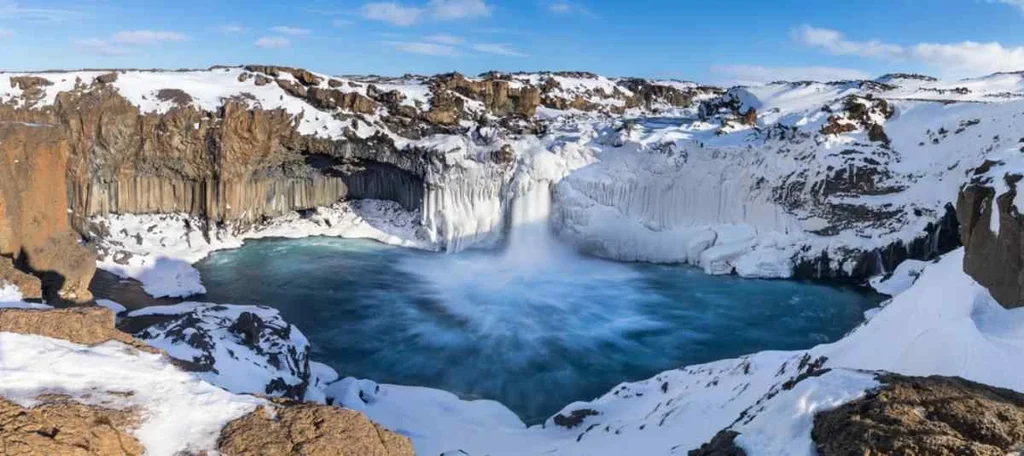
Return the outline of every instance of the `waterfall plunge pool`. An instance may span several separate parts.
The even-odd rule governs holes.
[[[312,342],[312,359],[328,364],[344,376],[367,378],[380,382],[431,387],[450,391],[464,398],[500,400],[529,424],[539,423],[573,401],[593,399],[623,381],[641,380],[669,369],[771,349],[801,349],[836,340],[863,320],[863,311],[879,304],[880,298],[857,289],[794,281],[749,280],[731,276],[708,276],[698,269],[680,266],[619,263],[581,256],[555,244],[517,241],[514,236],[544,239],[519,230],[513,234],[512,247],[503,252],[481,251],[446,254],[414,251],[363,240],[328,238],[254,240],[235,250],[217,252],[197,265],[209,292],[201,298],[213,302],[263,305],[279,309],[285,319],[299,327]]]

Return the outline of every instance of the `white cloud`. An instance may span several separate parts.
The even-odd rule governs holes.
[[[864,72],[853,69],[813,66],[809,67],[769,67],[753,65],[718,65],[711,68],[712,73],[716,74],[721,82],[727,85],[754,85],[777,81],[802,81],[806,80],[825,81],[867,79],[872,76]]]
[[[444,33],[436,34],[425,37],[425,40],[437,43],[448,45],[458,45],[464,43],[465,41],[463,38]]]
[[[584,5],[566,0],[556,0],[544,3],[544,6],[547,11],[554,14],[563,15],[574,15],[593,16],[594,14],[586,7]]]
[[[363,18],[381,21],[398,26],[407,26],[412,25],[425,18],[430,18],[443,21],[470,19],[491,16],[493,8],[484,0],[431,0],[426,4],[421,6],[401,4],[393,1],[369,3],[363,5],[362,10]]]
[[[902,47],[895,45],[887,44],[877,41],[848,41],[840,32],[833,30],[804,25],[793,31],[794,39],[808,46],[821,48],[835,55],[851,55],[865,57],[894,59],[902,57],[904,51]]]
[[[424,11],[420,8],[414,7],[407,7],[394,2],[382,2],[380,3],[370,3],[363,6],[362,10],[364,17],[368,19],[382,21],[398,26],[408,26],[417,22]]]
[[[384,44],[386,44],[404,52],[418,54],[437,56],[453,56],[458,55],[457,50],[452,46],[442,44],[425,42],[389,41]]]
[[[15,34],[13,30],[2,28],[0,28],[0,38],[4,38],[13,36]]]
[[[136,53],[138,47],[150,46],[174,42],[188,41],[189,37],[179,32],[167,31],[141,30],[119,31],[108,38],[94,38],[82,39],[74,41],[75,46],[83,51],[106,56],[116,56],[127,55]]]
[[[110,40],[114,43],[126,45],[152,45],[167,42],[178,42],[188,40],[187,36],[178,32],[146,30],[134,30],[132,31],[121,31],[114,34]]]
[[[280,36],[268,36],[259,38],[254,44],[259,47],[267,49],[280,49],[288,47],[290,45],[290,41],[288,38]]]
[[[224,34],[237,34],[246,31],[245,27],[235,24],[223,24],[225,25],[217,26],[216,30]]]
[[[27,7],[17,2],[0,0],[0,19],[17,19],[26,21],[47,22],[60,22],[78,17],[85,16],[82,12],[70,9],[52,8]]]
[[[490,16],[492,9],[484,0],[430,0],[428,7],[433,17],[443,20],[448,20],[467,19]]]
[[[298,36],[309,35],[312,33],[310,29],[292,27],[288,26],[276,26],[269,29],[276,33],[287,35]]]
[[[351,25],[355,22],[349,19],[347,19],[339,18],[332,21],[332,25],[336,27],[346,27]]]
[[[855,41],[846,39],[842,32],[805,25],[793,31],[793,39],[808,46],[821,49],[834,55],[853,56],[899,62],[911,61],[935,68],[947,76],[1024,70],[1024,47],[1006,47],[997,42],[982,43],[970,41],[950,43],[921,43],[905,46],[886,43],[877,40],[867,41]]]
[[[473,49],[479,52],[515,57],[526,57],[527,54],[515,50],[504,44],[486,43],[472,45],[472,49]]]
[[[112,44],[110,41],[96,38],[91,38],[74,41],[76,47],[83,51],[104,56],[118,56],[129,55],[135,53],[130,49],[125,47]]]
[[[988,3],[997,3],[1009,5],[1017,8],[1024,12],[1024,0],[988,0]]]

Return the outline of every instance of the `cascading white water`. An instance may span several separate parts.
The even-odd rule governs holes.
[[[545,180],[530,181],[527,188],[516,195],[511,205],[507,230],[507,240],[503,258],[509,264],[523,266],[550,262],[554,256],[566,253],[566,248],[556,238],[550,226],[551,207],[552,202],[551,183]]]

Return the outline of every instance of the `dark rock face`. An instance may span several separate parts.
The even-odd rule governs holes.
[[[959,378],[937,377],[921,378],[886,374],[879,377],[884,386],[864,397],[833,410],[816,414],[812,435],[818,454],[823,456],[880,454],[959,455],[1005,455],[1019,450],[1024,443],[1024,394],[967,381]]]
[[[957,212],[961,225],[961,239],[965,248],[964,271],[980,284],[986,287],[997,301],[1006,308],[1014,308],[1024,305],[1024,253],[1021,241],[1024,236],[1024,220],[1013,206],[1013,201],[1016,194],[1016,186],[1020,179],[1019,175],[985,176],[997,163],[987,162],[976,170],[975,178],[961,190],[957,205]],[[992,179],[1003,179],[1011,191],[997,196]],[[995,215],[998,219],[999,225],[996,231],[992,225],[993,211],[998,211]]]

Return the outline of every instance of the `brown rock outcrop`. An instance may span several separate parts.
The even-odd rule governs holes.
[[[907,377],[891,374],[879,376],[883,386],[860,399],[815,416],[812,437],[821,456],[901,454],[908,455],[1005,455],[1021,449],[1024,444],[1024,394],[956,378],[942,377]]]
[[[961,225],[961,241],[965,248],[964,271],[980,284],[986,287],[997,301],[1006,308],[1014,308],[1024,305],[1024,246],[1024,218],[1012,207],[1021,175],[1006,175],[994,178],[1004,179],[1011,191],[997,196],[993,184],[981,178],[998,163],[987,162],[976,170],[975,178],[961,190],[958,199],[956,213]],[[993,211],[998,211],[999,231],[994,233],[992,222]]]
[[[118,410],[83,404],[61,396],[40,397],[42,402],[30,408],[23,407],[0,397],[0,447],[6,456],[136,456],[144,453],[143,446],[129,433],[137,424],[136,413],[131,410]]]
[[[0,257],[0,287],[6,283],[12,284],[18,288],[21,294],[23,299],[42,299],[42,286],[39,278],[16,269],[9,258]]]
[[[155,353],[159,351],[134,339],[128,334],[115,329],[115,318],[112,310],[100,307],[77,307],[75,308],[39,310],[33,309],[0,309],[0,332],[6,332],[36,335],[64,340],[83,345],[94,345],[113,340],[121,342],[147,352]]]
[[[410,440],[381,427],[358,412],[333,406],[303,403],[271,408],[264,407],[231,422],[222,431],[218,443],[218,450],[228,456],[282,456],[287,455],[320,456],[410,456],[414,454]]]
[[[44,292],[50,300],[62,299],[74,302],[85,302],[92,299],[87,287],[95,271],[95,255],[79,245],[78,236],[72,229],[68,214],[69,208],[65,175],[68,169],[69,145],[59,127],[0,122],[0,218],[0,255],[12,258],[19,269],[31,272],[41,278]]]
[[[501,79],[487,78],[481,81],[469,80],[459,73],[451,73],[444,75],[439,75],[432,80],[432,92],[436,98],[439,92],[452,91],[460,94],[470,99],[482,102],[489,111],[496,116],[519,115],[532,118],[540,104],[541,100],[541,91],[535,87],[513,87],[510,81]]]

